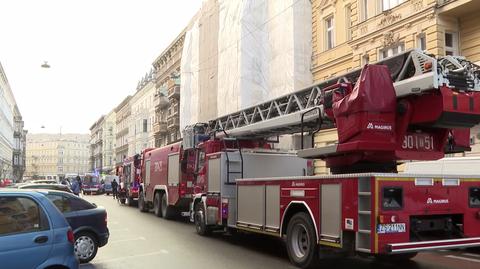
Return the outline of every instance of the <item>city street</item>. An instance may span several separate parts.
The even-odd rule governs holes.
[[[106,208],[108,213],[108,225],[111,237],[108,244],[99,250],[97,255],[91,263],[81,265],[81,269],[120,268],[132,269],[163,268],[226,268],[231,269],[252,268],[295,268],[290,264],[284,247],[281,241],[272,238],[243,234],[237,237],[217,235],[210,237],[202,237],[197,235],[193,225],[185,221],[170,221],[159,218],[150,213],[141,213],[137,208],[119,204],[109,196],[82,196],[90,201]],[[318,268],[406,268],[425,269],[429,268],[444,269],[454,268],[469,269],[480,268],[480,252],[448,251],[439,252],[421,253],[408,264],[398,265],[379,262],[372,259],[351,258],[325,262]]]

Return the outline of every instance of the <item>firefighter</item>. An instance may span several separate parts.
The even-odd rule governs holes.
[[[111,184],[112,190],[113,199],[117,199],[118,198],[118,194],[117,187],[118,189],[118,184],[114,178]]]

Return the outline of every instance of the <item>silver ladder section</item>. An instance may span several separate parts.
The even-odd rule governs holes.
[[[226,165],[226,183],[224,184],[231,185],[236,185],[236,178],[243,178],[244,174],[243,163],[243,157],[241,148],[239,144],[238,139],[234,138],[223,138],[224,150],[227,164]],[[234,142],[234,148],[227,148],[227,142]]]
[[[218,132],[218,136],[253,137],[269,137],[284,134],[300,133],[303,124],[304,132],[310,132],[318,129],[318,124],[323,119],[323,124],[333,126],[324,113],[326,107],[331,107],[331,99],[332,91],[329,87],[343,81],[356,82],[362,69],[358,69],[306,88],[254,106],[209,121],[208,128],[210,132]],[[461,57],[446,56],[437,59],[419,50],[412,50],[383,60],[376,63],[388,66],[392,76],[397,97],[401,97],[416,94],[438,88],[443,85],[463,90],[480,91],[480,68]],[[317,108],[313,113],[305,114],[307,111]],[[302,115],[304,115],[304,120],[302,124]]]
[[[372,202],[371,181],[371,177],[367,177],[363,178],[359,178],[358,181],[358,231],[356,234],[356,251],[362,252],[371,253],[372,245],[371,247],[372,225],[371,221],[372,211]]]

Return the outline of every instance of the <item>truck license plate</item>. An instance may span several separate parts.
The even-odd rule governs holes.
[[[406,232],[406,224],[404,223],[394,223],[390,224],[378,224],[377,229],[377,233],[380,234],[393,233],[397,233]]]

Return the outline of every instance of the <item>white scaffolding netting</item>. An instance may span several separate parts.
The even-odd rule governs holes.
[[[210,118],[213,113],[217,117],[229,114],[242,109],[286,94],[305,87],[312,83],[311,66],[311,37],[312,33],[311,22],[311,5],[309,0],[249,0],[241,1],[219,0],[215,10],[211,4],[208,9],[200,10],[200,18],[204,12],[211,15],[213,10],[218,17],[218,26],[214,27],[211,20],[209,26],[212,31],[198,31],[198,21],[187,32],[182,56],[181,117],[180,123],[182,130],[185,126]],[[210,40],[204,35],[209,35],[217,38],[217,53],[207,56],[199,55],[204,49],[198,47],[210,42],[197,42],[204,40]],[[199,91],[216,92],[216,100],[212,100],[212,106],[205,105],[205,98],[199,98]],[[216,79],[216,83],[209,83],[208,87],[199,83],[198,77],[203,77],[202,72],[208,72],[208,77]],[[198,59],[209,59],[209,65],[199,62]],[[216,68],[211,66],[212,61],[217,63]],[[210,114],[206,117],[197,114],[206,113]],[[208,106],[209,110],[199,108]],[[210,33],[216,30],[215,36]]]

